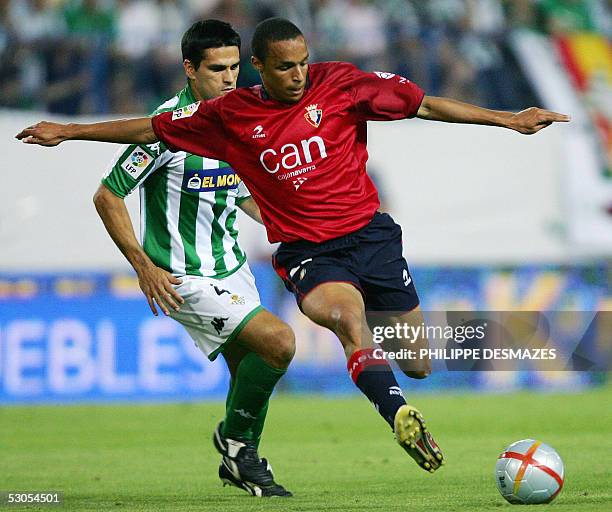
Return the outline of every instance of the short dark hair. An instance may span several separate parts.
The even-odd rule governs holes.
[[[194,23],[184,34],[181,41],[181,47],[183,60],[188,59],[197,71],[203,56],[203,51],[210,48],[215,48],[233,46],[237,46],[240,50],[241,41],[240,36],[232,27],[229,23],[214,19],[206,19]]]
[[[293,23],[286,19],[278,17],[272,17],[264,20],[257,25],[253,35],[251,44],[252,54],[261,61],[264,62],[268,52],[268,45],[270,42],[290,40],[303,35],[299,28]]]

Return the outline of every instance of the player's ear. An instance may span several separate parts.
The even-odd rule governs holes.
[[[195,69],[192,62],[188,59],[184,59],[183,63],[183,67],[186,75],[189,79],[195,79]]]
[[[252,56],[251,59],[251,63],[256,70],[261,73],[263,71],[264,65],[256,56]]]

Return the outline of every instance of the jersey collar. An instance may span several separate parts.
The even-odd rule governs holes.
[[[185,92],[185,96],[188,102],[190,103],[194,103],[198,100],[196,100],[191,87],[189,81],[183,91]]]

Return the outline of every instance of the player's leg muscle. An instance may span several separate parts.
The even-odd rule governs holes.
[[[425,325],[423,315],[419,305],[412,310],[399,315],[397,314],[392,315],[382,312],[372,313],[368,314],[368,322],[370,327],[383,325],[386,326],[406,325],[416,328],[408,332],[419,334],[414,338],[408,338],[404,337],[400,338],[386,339],[380,344],[384,350],[396,352],[402,349],[408,349],[413,350],[420,355],[420,350],[429,348],[429,343],[423,329],[417,327]],[[432,372],[430,358],[419,358],[413,359],[397,359],[396,362],[405,375],[411,378],[418,379],[423,379],[429,376]]]
[[[226,347],[222,353],[228,367],[231,377],[235,378],[238,366],[246,354],[248,354],[249,350],[241,345],[237,343],[229,343]]]
[[[285,323],[267,310],[262,310],[249,321],[242,330],[236,340],[238,344],[247,349],[254,352],[270,365],[276,368],[287,368],[293,357],[295,352],[295,336],[290,326]]]
[[[342,343],[347,358],[361,348],[371,346],[372,335],[368,328],[365,316],[365,306],[360,292],[352,284],[332,282],[319,285],[306,295],[301,303],[302,310],[308,317],[316,323],[333,331]]]

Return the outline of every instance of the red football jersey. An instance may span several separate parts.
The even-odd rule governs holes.
[[[304,240],[320,242],[350,233],[366,225],[379,207],[378,192],[366,172],[367,120],[395,120],[415,116],[424,96],[420,88],[401,76],[383,72],[365,73],[349,63],[332,62],[309,65],[307,90],[297,104],[285,104],[270,98],[261,86],[239,89],[219,98],[160,114],[153,118],[153,128],[158,138],[174,151],[179,150],[228,162],[243,180],[259,206],[270,242]]]

